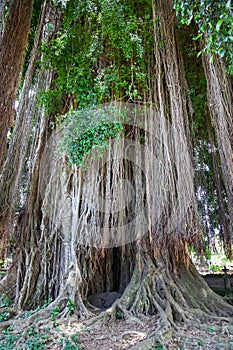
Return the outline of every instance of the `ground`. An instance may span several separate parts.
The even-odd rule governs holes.
[[[137,349],[140,349],[140,342],[144,339],[153,335],[153,332],[156,326],[156,317],[150,317],[141,319],[142,324],[136,322],[120,320],[106,326],[87,331],[84,324],[76,323],[69,326],[67,325],[62,325],[61,329],[64,333],[69,332],[75,333],[78,329],[79,337],[79,344],[83,349],[96,350]],[[229,334],[228,330],[222,324],[213,324],[179,325],[179,332],[175,334],[173,340],[170,345],[165,348],[168,350],[196,350],[200,349],[207,350],[222,350],[224,349],[233,350],[233,334]],[[164,347],[158,346],[152,349],[155,350],[162,350]],[[49,349],[54,349],[57,347],[51,348]]]
[[[216,323],[202,324],[198,323],[182,324],[178,324],[178,330],[173,336],[171,343],[165,347],[159,345],[152,348],[143,346],[143,340],[152,336],[157,324],[158,320],[156,316],[142,317],[128,320],[120,319],[112,321],[105,325],[99,325],[94,328],[89,328],[86,321],[82,322],[74,319],[73,316],[65,320],[59,321],[53,320],[49,323],[38,326],[37,319],[35,322],[35,327],[31,327],[24,336],[25,338],[24,342],[12,342],[13,336],[13,329],[7,331],[3,331],[0,337],[0,350],[48,349],[51,350],[61,349],[66,350],[112,350],[123,349],[178,350],[233,350],[233,336],[226,325],[221,323]]]
[[[153,337],[159,321],[158,316],[137,316],[124,319],[120,312],[116,313],[116,320],[105,319],[105,324],[97,323],[92,324],[93,317],[81,320],[68,314],[66,318],[62,319],[59,316],[59,308],[55,307],[50,310],[50,320],[43,321],[40,317],[35,318],[32,325],[30,325],[24,333],[19,335],[14,324],[7,328],[3,329],[0,335],[0,350],[22,350],[26,349],[35,350],[45,349],[54,350],[115,350],[120,349],[157,350],[233,350],[233,338],[232,325],[228,327],[228,323],[215,321],[210,323],[193,320],[189,322],[176,324],[177,329],[173,334],[172,340],[168,345],[163,347],[159,344],[153,347],[144,347],[145,340]],[[24,314],[20,320],[20,326],[22,326],[34,312],[30,311]],[[89,311],[96,313],[95,317],[102,313],[99,309],[94,309]],[[4,312],[0,316],[0,322],[4,320]],[[73,310],[69,307],[69,312]]]

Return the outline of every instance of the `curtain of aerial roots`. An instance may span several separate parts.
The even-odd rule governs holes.
[[[141,108],[129,107],[129,122],[124,124],[125,134],[123,138],[110,140],[108,148],[101,158],[90,157],[86,160],[85,167],[68,166],[65,158],[60,157],[59,140],[62,136],[62,131],[55,131],[45,148],[40,167],[39,196],[41,202],[42,217],[40,245],[42,252],[40,288],[44,289],[44,295],[53,297],[68,291],[73,296],[78,288],[82,293],[89,294],[88,286],[95,283],[101,262],[108,264],[105,260],[101,260],[110,251],[118,247],[126,258],[120,261],[124,265],[127,259],[134,260],[136,255],[132,248],[133,244],[137,246],[137,256],[140,261],[140,247],[144,246],[143,241],[165,249],[166,244],[170,245],[186,237],[187,225],[187,216],[191,215],[190,208],[193,204],[192,169],[187,148],[184,139],[184,135],[170,124],[166,118],[149,107]],[[109,281],[103,290],[94,285],[92,291],[112,290],[111,279],[112,268],[111,262],[105,272],[110,275],[105,278]],[[125,288],[130,279],[129,275],[118,283]],[[173,245],[174,255],[176,248],[177,244]]]
[[[62,131],[55,131],[45,149],[40,168],[39,196],[41,201],[42,220],[40,242],[44,257],[41,263],[40,286],[45,296],[58,296],[65,292],[75,293],[75,289],[82,289],[84,293],[88,293],[88,287],[94,283],[100,263],[112,248],[120,247],[122,255],[128,259],[137,257],[138,265],[143,260],[143,249],[153,249],[168,259],[172,256],[175,260],[180,258],[180,250],[184,251],[185,242],[190,242],[197,236],[196,227],[197,218],[193,187],[193,173],[189,153],[185,123],[187,113],[183,93],[180,71],[176,49],[173,24],[170,20],[172,11],[160,4],[162,11],[166,16],[161,18],[161,30],[165,47],[162,51],[155,48],[157,80],[154,87],[155,95],[151,97],[159,107],[156,113],[150,106],[140,107],[123,106],[128,108],[128,122],[124,124],[125,134],[122,138],[110,141],[109,148],[101,158],[88,157],[85,167],[68,166],[64,158],[59,157],[59,139],[62,135]],[[160,41],[158,28],[155,28],[155,43]],[[109,271],[105,270],[110,281],[111,265],[109,265]],[[165,68],[166,90],[162,77]],[[121,284],[126,286],[130,275]],[[136,245],[137,253],[131,248]],[[100,290],[96,286],[91,290]],[[170,112],[165,108],[170,105]],[[111,289],[110,282],[107,288]]]
[[[215,57],[214,62],[211,62],[209,57],[205,56],[203,60],[208,90],[208,98],[209,106],[212,117],[213,124],[215,127],[219,151],[222,167],[224,183],[227,192],[229,219],[229,229],[225,233],[224,240],[226,253],[231,257],[232,255],[231,247],[233,234],[233,159],[233,121],[232,117],[233,113],[232,100],[233,93],[230,78],[226,73],[226,68],[222,61],[219,57]]]
[[[175,246],[179,244],[180,239],[186,242],[200,241],[200,229],[196,203],[193,186],[193,170],[190,158],[190,140],[188,124],[189,102],[186,92],[186,88],[187,84],[185,78],[182,55],[179,51],[179,42],[177,42],[177,34],[175,28],[175,16],[171,2],[157,1],[156,4],[152,0],[154,23],[154,40],[155,46],[154,50],[156,63],[155,68],[157,78],[154,85],[154,99],[159,105],[162,120],[169,118],[172,128],[176,134],[174,138],[174,150],[170,160],[169,169],[174,181],[173,187],[169,189],[172,197],[171,202],[178,201],[178,211],[174,210],[174,216],[179,224],[173,231]],[[164,133],[162,142],[166,145],[169,144],[169,134]],[[166,244],[173,243],[171,235],[169,233]],[[184,217],[184,211],[188,214]],[[163,47],[159,46],[162,41]],[[183,220],[180,219],[183,215]]]
[[[9,14],[4,25],[4,29],[2,34],[0,37],[0,114],[0,171],[2,171],[7,149],[7,136],[9,129],[13,126],[15,115],[15,111],[14,106],[17,92],[21,69],[22,68],[26,45],[30,28],[32,8],[33,0],[26,0],[22,1],[16,0],[10,4]],[[10,219],[3,217],[4,206],[0,205],[0,234],[1,243],[0,252],[0,258],[6,257],[4,255],[5,241],[8,234],[8,226]],[[3,22],[6,3],[3,1],[0,10],[0,20]],[[0,183],[0,204],[4,199],[5,194]],[[3,177],[1,176],[0,180],[3,184]]]
[[[52,17],[49,8],[46,7],[46,0],[42,7],[41,18],[39,22],[29,65],[26,74],[19,105],[17,111],[17,116],[13,134],[4,166],[0,182],[1,195],[0,199],[1,207],[1,224],[5,231],[5,245],[2,252],[5,256],[9,256],[9,249],[12,249],[9,244],[12,231],[17,244],[17,248],[14,254],[13,264],[5,277],[1,280],[0,287],[1,292],[7,292],[18,301],[20,306],[31,297],[31,287],[32,275],[27,268],[35,263],[35,245],[39,239],[38,229],[40,226],[40,210],[36,191],[39,164],[45,138],[48,119],[44,117],[44,110],[37,102],[40,91],[48,89],[50,86],[52,75],[50,71],[42,72],[36,71],[35,66],[36,59],[38,59],[38,49],[41,40],[49,40],[49,34],[52,34],[47,29],[47,25],[43,26],[46,16],[50,17],[50,23],[52,23]]]

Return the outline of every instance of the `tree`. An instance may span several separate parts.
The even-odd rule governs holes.
[[[189,246],[200,247],[203,236],[194,189],[191,134],[189,128],[192,110],[184,68],[184,58],[172,4],[168,1],[125,1],[121,3],[113,1],[82,1],[77,3],[71,0],[65,4],[43,6],[31,60],[25,78],[25,84],[21,94],[18,117],[8,155],[22,141],[24,145],[22,155],[15,160],[20,173],[13,179],[14,187],[23,191],[14,229],[16,243],[13,263],[0,285],[1,292],[7,292],[19,309],[35,308],[51,298],[55,300],[46,308],[24,321],[27,327],[36,317],[47,318],[54,306],[58,306],[63,316],[68,313],[67,299],[77,302],[76,312],[79,317],[90,315],[90,311],[83,303],[90,294],[114,290],[121,292],[123,296],[105,313],[98,318],[114,317],[117,309],[127,317],[140,313],[160,315],[160,322],[154,337],[146,341],[150,347],[157,342],[166,343],[169,339],[175,323],[192,319],[233,315],[232,307],[209,289],[196,270],[189,256]],[[39,68],[35,63],[35,51],[41,63]],[[3,174],[10,171],[6,162]],[[11,322],[7,321],[0,326],[5,327]],[[38,51],[38,37],[41,44]]]
[[[0,61],[1,65],[0,72],[0,122],[0,138],[1,142],[0,151],[0,168],[2,170],[7,150],[7,138],[11,127],[13,127],[15,118],[15,101],[26,49],[31,20],[31,16],[33,5],[33,0],[23,1],[16,0],[11,2],[8,15],[7,15],[0,40]],[[2,205],[0,216],[4,215],[4,225],[0,224],[0,235],[3,246],[6,242],[10,225],[10,218],[7,218],[6,210],[6,206]],[[6,7],[6,3],[4,1],[1,7],[1,22],[3,22]],[[3,204],[4,203],[5,191],[3,190],[0,201]],[[2,177],[0,182],[8,182],[8,179]],[[10,205],[7,203],[7,212]],[[2,258],[2,249],[0,255]]]
[[[0,100],[1,102],[0,107],[1,125],[0,129],[1,145],[1,149],[0,167],[2,167],[6,151],[7,143],[7,134],[11,125],[14,123],[14,104],[16,97],[20,75],[27,43],[28,36],[30,29],[31,15],[33,4],[33,0],[24,1],[14,0],[11,4],[4,28],[0,43],[1,47],[0,55],[1,68],[0,72],[1,90]]]
[[[232,38],[231,34],[232,22],[232,10],[230,2],[216,2],[213,4],[210,0],[200,1],[192,1],[188,3],[181,0],[176,0],[174,3],[181,22],[188,25],[192,22],[195,22],[198,33],[193,40],[201,39],[201,46],[199,54],[204,53],[203,58],[203,65],[205,72],[207,87],[207,92],[209,111],[211,115],[211,120],[215,128],[221,163],[224,183],[227,196],[227,203],[229,220],[223,219],[223,224],[225,227],[225,246],[228,256],[231,257],[232,225],[232,217],[233,213],[232,206],[232,171],[233,167],[232,160],[232,102],[231,98],[232,94],[232,85],[231,76],[226,73],[226,68],[232,76]],[[222,86],[224,86],[224,93],[222,93]]]

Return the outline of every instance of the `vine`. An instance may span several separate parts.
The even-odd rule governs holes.
[[[106,106],[108,107],[92,108],[72,111],[66,115],[62,124],[63,132],[63,137],[61,143],[61,147],[67,156],[70,164],[75,164],[79,166],[84,165],[84,160],[85,156],[90,155],[91,151],[94,151],[94,156],[101,156],[103,150],[107,148],[109,139],[120,137],[123,131],[123,124],[116,119],[117,115],[117,110],[111,106]]]

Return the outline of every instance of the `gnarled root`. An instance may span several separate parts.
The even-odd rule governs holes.
[[[120,299],[117,299],[111,307],[98,315],[88,320],[86,324],[89,327],[93,327],[113,321],[120,315],[122,318],[136,320],[140,323],[139,315],[158,315],[158,321],[157,326],[153,334],[148,335],[146,339],[138,343],[133,349],[149,349],[159,343],[165,346],[169,343],[173,336],[174,332],[178,331],[179,324],[191,324],[197,320],[213,321],[222,321],[233,322],[229,316],[233,315],[233,310],[232,306],[227,304],[223,299],[210,290],[205,282],[195,269],[191,267],[180,269],[179,273],[173,275],[162,267],[165,265],[156,266],[148,256],[141,266],[136,266],[130,282]]]

